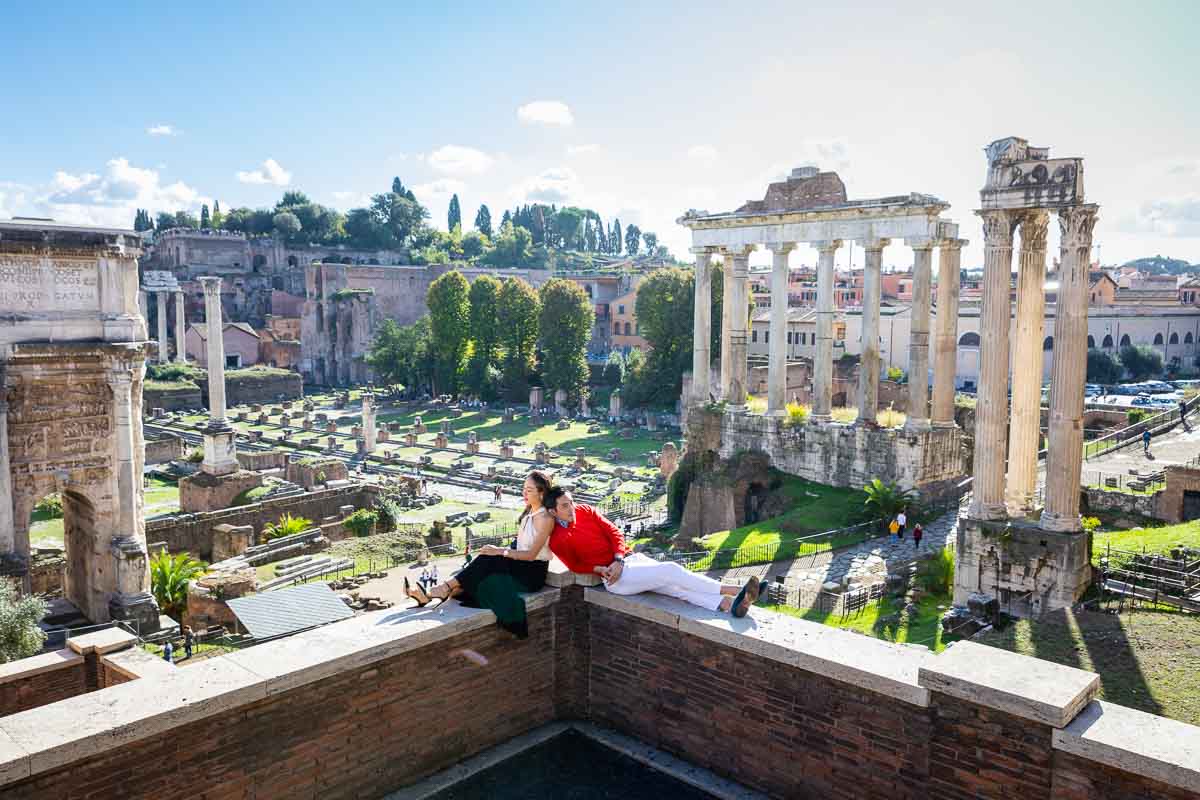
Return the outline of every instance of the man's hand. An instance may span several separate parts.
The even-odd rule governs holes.
[[[596,573],[600,575],[606,585],[610,585],[618,581],[623,571],[623,563],[620,561],[615,561],[607,567],[598,566],[594,568]]]

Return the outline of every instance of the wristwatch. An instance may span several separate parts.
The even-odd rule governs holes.
[[[615,562],[619,562],[623,564],[624,558],[623,560],[623,556],[618,554],[619,555],[614,555],[613,560]]]

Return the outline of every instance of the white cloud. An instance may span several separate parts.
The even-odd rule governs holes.
[[[145,208],[154,213],[159,211],[198,210],[201,204],[211,201],[180,181],[164,185],[157,170],[133,166],[126,158],[116,158],[107,162],[103,171],[74,173],[63,170],[56,171],[47,183],[33,187],[0,183],[0,216],[23,215],[51,218],[63,222],[120,227],[131,227],[136,209]]]
[[[164,124],[160,124],[147,128],[146,133],[152,136],[176,136],[180,134],[180,131],[170,125]]]
[[[1200,237],[1200,196],[1193,195],[1154,201],[1143,205],[1131,219],[1122,220],[1118,225],[1119,230],[1141,233],[1155,233],[1171,237]]]
[[[263,162],[260,169],[249,171],[237,171],[237,181],[248,184],[269,184],[279,186],[285,186],[290,183],[292,175],[281,167],[279,163],[269,158]]]
[[[571,145],[567,146],[566,151],[567,155],[570,156],[593,154],[600,151],[600,146],[597,144],[584,144],[580,145]]]
[[[330,193],[337,203],[340,208],[354,208],[367,207],[370,203],[370,197],[367,193],[352,191],[334,191]]]
[[[781,181],[787,178],[793,168],[805,166],[814,166],[823,171],[841,171],[847,169],[850,165],[848,142],[843,138],[831,138],[829,139],[814,139],[802,141],[796,149],[794,159],[789,162],[776,162],[771,164],[757,183],[761,183],[764,190],[767,183]]]
[[[579,176],[571,169],[564,166],[545,170],[539,174],[527,179],[513,188],[510,193],[517,201],[562,204],[580,196]]]
[[[450,178],[435,179],[431,182],[411,187],[414,194],[423,202],[439,200],[448,200],[453,194],[462,193],[467,186],[462,181]]]
[[[712,163],[718,158],[718,151],[714,146],[707,144],[700,144],[690,147],[687,151],[687,156],[691,159],[703,162]]]
[[[449,144],[441,147],[429,154],[427,159],[430,166],[440,172],[451,174],[478,174],[486,171],[493,164],[494,160],[491,156],[477,149],[463,146]]]
[[[574,118],[570,108],[564,103],[560,101],[540,100],[521,105],[517,110],[517,116],[519,121],[525,124],[553,125],[566,127],[574,124]]]

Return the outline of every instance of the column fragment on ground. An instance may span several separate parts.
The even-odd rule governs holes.
[[[748,260],[752,248],[741,248],[732,253],[732,266],[725,276],[732,279],[724,287],[724,304],[728,307],[730,324],[729,331],[729,381],[726,387],[725,402],[733,408],[743,408],[746,403],[746,393],[748,377],[747,347],[748,329]]]
[[[695,406],[705,405],[709,400],[711,353],[711,253],[708,249],[699,248],[691,250],[696,257],[694,280],[694,321],[692,379],[690,405]]]
[[[937,290],[936,334],[934,340],[934,374],[931,419],[935,427],[953,427],[955,423],[954,411],[955,381],[957,366],[957,348],[961,249],[966,240],[943,240],[939,249],[939,274]]]
[[[1008,420],[1009,337],[1011,318],[1010,290],[1014,218],[1011,211],[984,211],[979,212],[984,222],[985,250],[980,327],[980,366],[976,413],[973,497],[969,514],[976,519],[1003,519],[1006,515],[1004,494],[1006,432]]]
[[[1041,518],[1042,528],[1055,531],[1077,531],[1081,529],[1079,515],[1080,485],[1083,439],[1082,421],[1087,349],[1088,273],[1093,232],[1098,206],[1084,205],[1059,211],[1062,247],[1059,288],[1056,300],[1051,386],[1051,398],[1045,508]]]
[[[831,412],[833,388],[833,379],[834,261],[837,249],[842,245],[841,240],[829,240],[812,243],[818,252],[817,284],[816,345],[813,366],[812,418],[814,422],[829,421]]]
[[[769,335],[769,360],[767,414],[771,416],[786,416],[787,354],[786,342],[788,314],[788,280],[789,276],[788,255],[796,247],[792,243],[768,245],[773,257],[771,281],[771,309]]]
[[[912,292],[908,382],[908,404],[906,429],[910,431],[922,431],[930,429],[929,408],[929,343],[933,240],[908,241],[914,252],[913,286]]]
[[[1044,288],[1048,213],[1044,211],[1030,211],[1022,214],[1020,224],[1021,247],[1018,266],[1016,315],[1012,348],[1013,363],[1011,397],[1012,408],[1009,428],[1008,467],[1006,487],[1006,503],[1010,513],[1018,515],[1032,510],[1037,481],[1037,454],[1041,444],[1040,423],[1045,301]]]
[[[870,239],[861,242],[865,252],[861,351],[859,381],[859,411],[858,422],[866,424],[874,424],[877,416],[878,406],[878,387],[881,362],[879,348],[879,326],[881,294],[881,268],[883,248],[889,243],[889,239]]]
[[[175,303],[175,344],[176,348],[175,359],[178,363],[186,363],[186,347],[185,340],[186,336],[185,311],[185,301],[183,291],[178,291],[174,293]]]
[[[164,292],[155,292],[156,299],[157,315],[158,360],[161,364],[169,361],[167,311],[166,296]]]

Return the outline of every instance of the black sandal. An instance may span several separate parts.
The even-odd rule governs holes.
[[[409,580],[406,575],[404,582],[405,591],[407,596],[417,601],[417,609],[425,606],[433,599],[424,590],[419,587],[415,591],[420,593],[425,599],[423,600],[415,593],[410,584]]]

